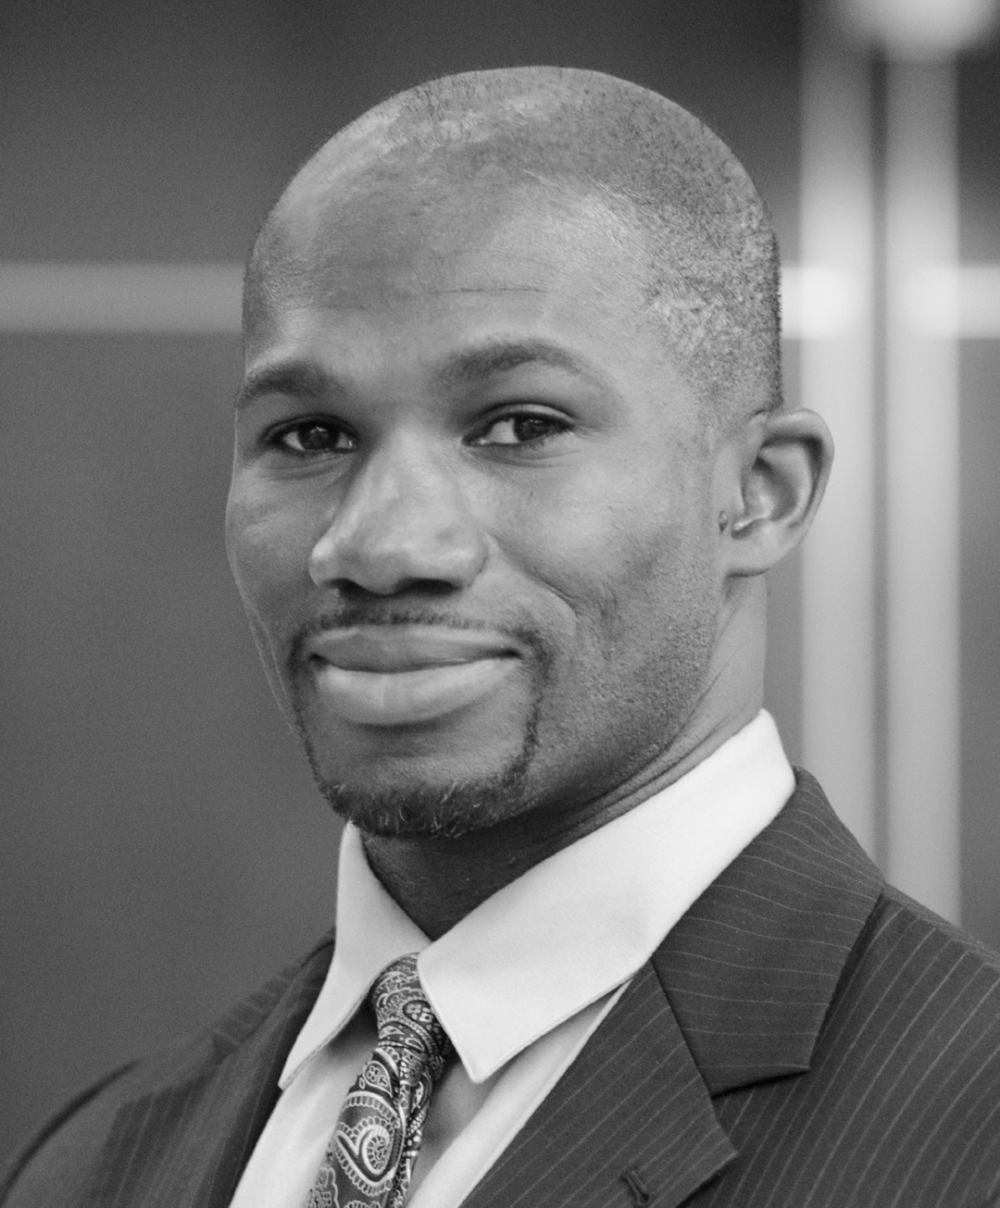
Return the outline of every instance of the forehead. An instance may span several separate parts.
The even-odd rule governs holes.
[[[475,303],[503,300],[530,315],[542,308],[578,311],[581,318],[634,329],[646,319],[645,284],[649,271],[648,256],[637,225],[599,196],[560,186],[524,183],[513,187],[486,172],[463,182],[379,182],[366,189],[327,197],[312,190],[283,208],[263,264],[264,305],[247,309],[256,321],[274,319],[278,313],[307,308],[335,311],[404,309],[416,299]]]
[[[545,184],[500,188],[495,180],[479,177],[448,189],[383,189],[333,202],[314,197],[282,215],[280,256],[275,261],[275,282],[248,326],[246,390],[291,366],[306,367],[340,389],[374,391],[376,397],[416,397],[459,380],[438,370],[472,356],[480,382],[484,364],[501,373],[511,367],[506,351],[515,348],[522,363],[572,366],[577,382],[603,383],[599,390],[614,408],[679,423],[690,436],[700,435],[705,419],[687,374],[666,341],[661,320],[648,305],[649,256],[637,223],[599,195]],[[545,357],[522,353],[544,347]]]

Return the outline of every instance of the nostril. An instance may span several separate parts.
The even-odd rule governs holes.
[[[331,590],[336,591],[345,603],[363,605],[386,596],[403,594],[424,599],[439,599],[452,596],[459,588],[444,579],[415,578],[401,579],[394,583],[391,590],[384,591],[365,586],[349,578],[330,581],[327,585]]]
[[[350,581],[379,595],[390,595],[413,589],[439,595],[470,584],[485,564],[488,541],[478,519],[456,484],[436,481],[433,486],[401,492],[397,474],[380,478],[370,477],[353,485],[353,494],[340,501],[336,514],[327,516],[325,530],[317,534],[309,558],[308,573],[318,587]]]

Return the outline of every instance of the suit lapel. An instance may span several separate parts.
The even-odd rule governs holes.
[[[726,870],[676,926],[566,1072],[466,1201],[467,1208],[604,1208],[674,1208],[723,1171],[737,1156],[712,1107],[711,1096],[765,1079],[806,1071],[836,984],[882,888],[881,876],[832,813],[816,783],[806,775],[780,816]],[[332,941],[328,939],[293,973],[277,980],[226,1018],[207,1043],[168,1059],[116,1116],[100,1167],[110,1173],[92,1184],[86,1202],[99,1208],[227,1208],[239,1176],[276,1099],[279,1071],[325,977]]]
[[[718,1123],[707,1092],[652,968],[646,966],[532,1117],[465,1202],[466,1208],[585,1208],[635,1208],[655,1199],[656,1208],[673,1208],[724,1167],[736,1154]]]
[[[797,772],[797,789],[778,817],[732,863],[677,924],[651,959],[701,1074],[713,1095],[767,1079],[806,1071],[844,967],[882,891],[885,880],[833,812],[818,784],[808,773]]]
[[[170,1085],[158,1085],[155,1072],[147,1081],[151,1089],[132,1098],[118,1112],[99,1168],[107,1173],[88,1189],[87,1203],[104,1208],[228,1208],[244,1166],[277,1098],[277,1083],[286,1055],[317,995],[329,963],[331,942],[328,938],[292,974],[284,974],[234,1010],[213,1031],[208,1039],[180,1058],[169,1057]]]
[[[672,931],[546,1099],[466,1201],[464,1208],[599,1208],[674,1208],[730,1165],[738,1155],[716,1117],[711,1098],[744,1085],[806,1072],[838,980],[882,890],[883,878],[834,814],[813,777],[799,772],[796,791],[776,820],[722,873]]]

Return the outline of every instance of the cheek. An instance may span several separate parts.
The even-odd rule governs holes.
[[[680,567],[685,528],[690,521],[681,502],[661,480],[649,486],[641,474],[626,471],[612,476],[589,474],[554,496],[539,496],[511,513],[505,536],[509,552],[534,580],[543,582],[567,602],[581,624],[593,624],[593,617],[611,620],[632,597],[644,595],[652,579],[662,580]],[[624,494],[622,484],[632,478],[632,489]]]
[[[302,510],[292,507],[277,507],[251,492],[234,492],[230,496],[226,519],[226,547],[235,579],[259,644],[266,635],[269,645],[287,625],[296,600],[311,584],[308,574],[309,536],[311,529]]]
[[[618,497],[602,496],[597,481],[557,508],[540,509],[530,524],[523,527],[522,565],[567,604],[573,620],[572,631],[561,634],[557,674],[560,698],[565,697],[574,712],[600,710],[659,695],[685,694],[714,638],[718,602],[710,531],[698,499],[662,481],[650,486],[637,475],[638,488],[623,499],[618,476]]]

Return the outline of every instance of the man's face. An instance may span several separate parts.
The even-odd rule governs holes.
[[[548,190],[482,190],[466,185],[428,198],[384,190],[332,210],[307,199],[285,216],[283,248],[297,272],[250,330],[227,520],[230,559],[272,684],[302,736],[318,782],[338,811],[380,834],[459,834],[538,809],[572,810],[623,782],[685,733],[698,711],[715,638],[721,588],[715,566],[710,454],[692,391],[665,356],[661,338],[642,311],[642,245],[626,225],[596,201]]]

